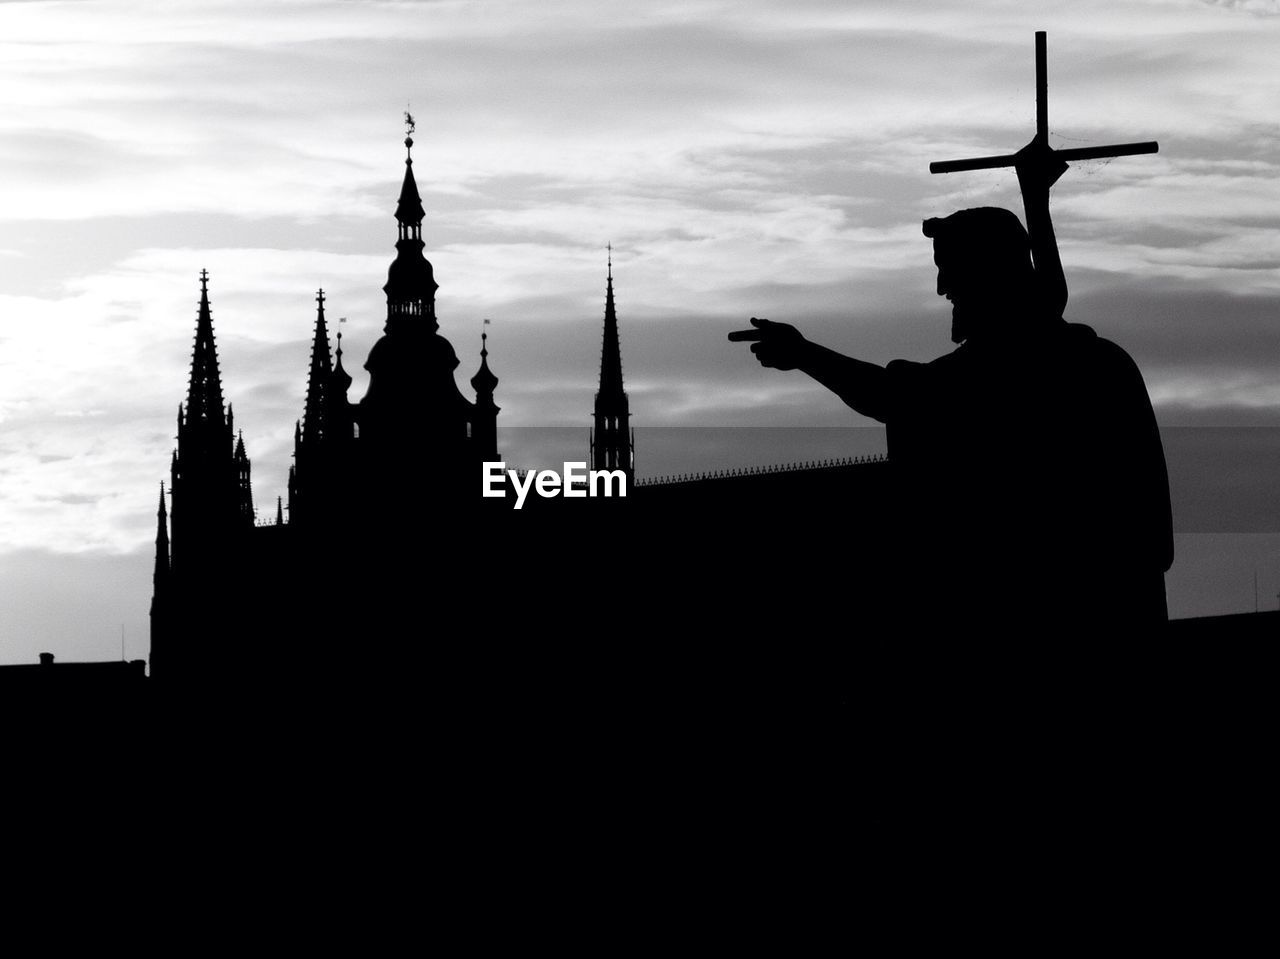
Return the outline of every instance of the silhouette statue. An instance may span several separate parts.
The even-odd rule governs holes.
[[[1058,627],[1104,621],[1153,626],[1167,619],[1163,575],[1172,563],[1171,511],[1163,450],[1146,388],[1134,362],[1120,347],[1062,318],[1068,294],[1049,212],[1049,190],[1067,168],[1040,133],[1016,155],[1015,163],[1030,233],[1009,210],[979,207],[924,221],[922,232],[933,240],[938,292],[952,304],[952,352],[926,364],[896,360],[884,367],[848,357],[811,342],[791,325],[752,317],[753,329],[728,334],[732,341],[749,341],[762,366],[806,372],[862,414],[886,423],[897,496],[891,543],[874,545],[895,571],[898,611],[927,606],[925,617],[990,624],[993,628]],[[907,603],[907,595],[930,597],[930,603]]]

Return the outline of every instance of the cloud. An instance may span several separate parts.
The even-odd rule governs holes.
[[[1280,0],[1201,0],[1209,6],[1222,8],[1237,12],[1243,12],[1258,16],[1273,16],[1280,15]]]

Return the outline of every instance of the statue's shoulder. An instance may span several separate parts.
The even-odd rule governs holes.
[[[1093,328],[1083,323],[1064,323],[1062,333],[1071,347],[1091,354],[1097,361],[1114,364],[1118,367],[1136,369],[1136,365],[1130,355],[1118,344],[1097,334]]]
[[[1150,402],[1142,373],[1133,357],[1120,345],[1098,334],[1086,324],[1072,323],[1066,325],[1065,336],[1069,338],[1069,346],[1065,358],[1068,366],[1086,375],[1092,386],[1092,395],[1103,404],[1131,403],[1149,408]]]

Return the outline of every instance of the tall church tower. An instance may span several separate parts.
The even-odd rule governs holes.
[[[373,475],[418,485],[467,487],[475,491],[479,484],[469,441],[473,406],[457,388],[453,373],[460,363],[451,344],[440,334],[435,307],[436,284],[431,263],[423,256],[422,223],[424,212],[413,171],[412,135],[404,140],[407,152],[403,183],[395,215],[398,225],[396,256],[389,269],[386,286],[387,317],[383,336],[374,344],[364,368],[370,373],[370,385],[355,414],[364,458],[373,468]]]
[[[317,314],[311,354],[303,419],[296,424],[294,462],[289,474],[288,486],[290,523],[301,522],[313,525],[331,520],[346,486],[350,470],[354,433],[352,411],[346,394],[352,380],[342,367],[341,332],[339,336],[336,365],[331,352],[324,309],[325,297],[322,289],[317,292]]]
[[[590,434],[590,450],[591,468],[597,470],[624,470],[629,488],[634,484],[634,433],[629,426],[629,399],[624,389],[619,337],[612,282],[610,245],[599,390],[595,395],[594,416],[594,428]]]
[[[250,465],[241,439],[237,443],[232,409],[224,404],[208,291],[208,272],[202,270],[200,300],[187,399],[178,412],[178,445],[171,467],[172,514],[171,519],[171,559],[174,569],[187,570],[200,566],[210,547],[224,540],[229,531],[253,527],[253,513]]]
[[[179,405],[177,447],[171,460],[171,506],[167,533],[163,496],[158,514],[156,569],[156,606],[152,618],[152,674],[166,678],[186,671],[181,661],[207,652],[198,638],[212,633],[226,599],[225,586],[231,577],[238,543],[254,523],[250,462],[242,438],[235,435],[232,409],[224,404],[208,291],[208,273],[202,270],[197,323],[186,404]],[[180,633],[183,646],[169,644]]]

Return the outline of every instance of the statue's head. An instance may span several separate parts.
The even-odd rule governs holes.
[[[937,293],[947,297],[953,305],[952,340],[959,344],[974,335],[992,332],[1036,309],[1035,282],[1028,234],[1015,214],[1002,208],[983,207],[962,210],[943,218],[931,218],[923,222],[924,235],[934,240],[934,260],[938,268]]]

